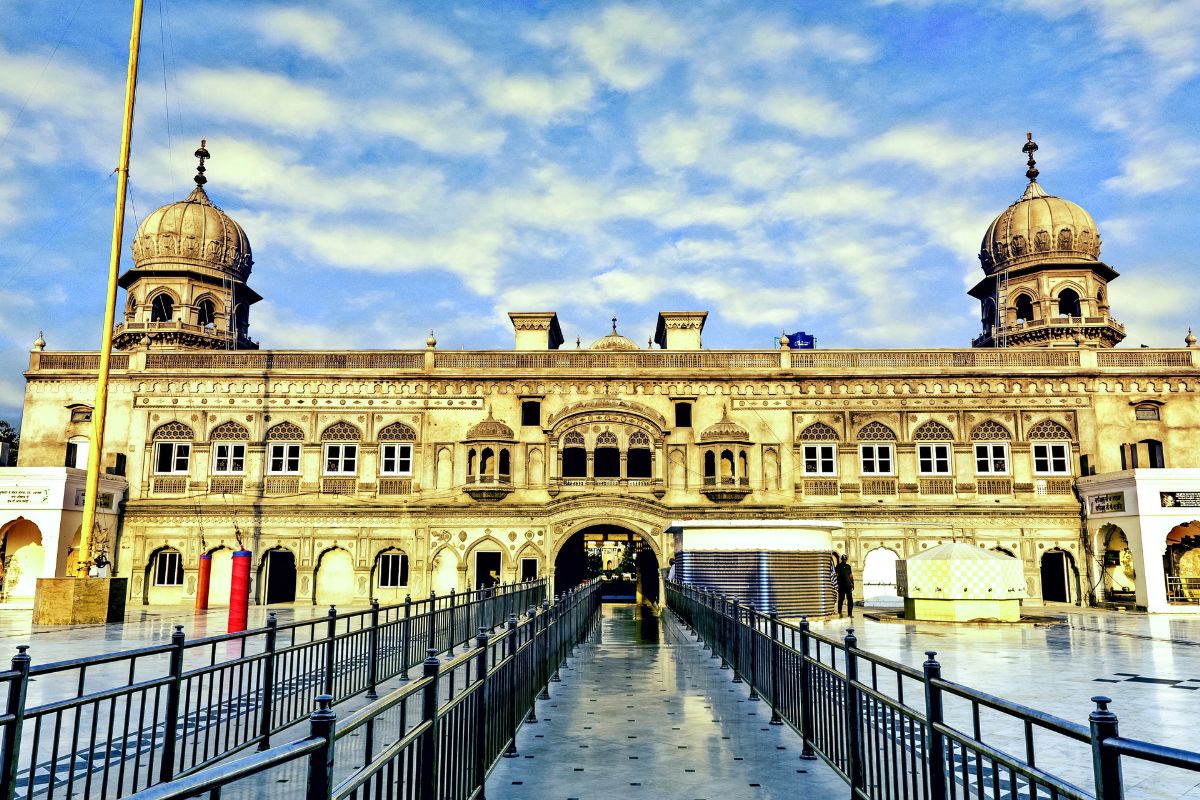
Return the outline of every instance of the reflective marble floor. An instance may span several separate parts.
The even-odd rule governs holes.
[[[670,614],[657,615],[645,606],[604,605],[596,635],[569,660],[570,668],[562,671],[562,682],[551,684],[551,699],[538,702],[539,723],[522,727],[517,738],[518,757],[499,761],[486,785],[489,799],[588,800],[647,798],[709,799],[822,797],[847,794],[847,787],[823,762],[800,760],[800,738],[786,726],[769,726],[770,710],[764,702],[749,702],[747,685],[731,683],[732,675],[689,638]]]

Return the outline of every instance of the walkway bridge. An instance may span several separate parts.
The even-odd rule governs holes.
[[[852,632],[840,641],[699,589],[667,583],[667,611],[602,606],[598,583],[549,599],[543,581],[342,615],[185,642],[179,629],[167,645],[32,667],[24,646],[0,679],[6,702],[0,724],[0,800],[84,797],[155,799],[198,797],[408,798],[679,797],[823,797],[831,793],[883,800],[949,799],[1114,798],[1146,796],[1143,778],[1169,770],[1200,771],[1200,754],[1120,736],[1116,717],[1098,697],[1087,727],[948,681],[932,653],[919,670],[861,650]],[[62,697],[26,708],[29,681],[47,681]]]

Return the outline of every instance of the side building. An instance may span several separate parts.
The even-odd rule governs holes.
[[[1176,531],[1143,546],[1139,534],[1093,525],[1076,496],[1081,476],[1200,466],[1200,353],[1192,336],[1178,349],[1115,349],[1125,332],[1110,315],[1108,285],[1117,273],[1099,260],[1099,234],[1085,210],[1043,191],[1031,162],[1028,189],[988,228],[983,247],[984,280],[971,291],[981,306],[983,330],[970,349],[855,350],[703,350],[704,311],[661,312],[651,350],[613,331],[587,348],[566,349],[554,312],[513,312],[514,349],[501,351],[440,351],[432,334],[423,349],[399,351],[262,351],[249,337],[251,252],[247,235],[198,188],[185,200],[157,210],[136,231],[133,267],[121,277],[129,299],[116,337],[104,465],[129,483],[123,512],[100,519],[118,574],[130,576],[131,601],[172,605],[192,601],[200,555],[213,555],[213,599],[227,596],[229,555],[240,545],[253,552],[255,601],[356,604],[472,588],[494,573],[505,582],[550,575],[559,589],[579,580],[590,552],[608,562],[633,548],[647,597],[657,592],[657,573],[673,555],[665,529],[673,519],[815,519],[841,522],[835,543],[861,574],[865,594],[894,594],[894,561],[951,539],[1006,552],[1022,559],[1030,598],[1071,602],[1089,598],[1164,611],[1167,578],[1200,578],[1200,558],[1183,557],[1198,541]],[[48,352],[40,341],[30,356],[18,472],[52,468],[75,475],[99,359],[95,352]],[[62,574],[77,557],[65,532],[45,554],[43,574]],[[0,534],[31,536],[29,515],[8,507]],[[1170,608],[1200,609],[1185,593]]]

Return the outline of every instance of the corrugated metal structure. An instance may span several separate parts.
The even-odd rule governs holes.
[[[753,603],[756,609],[764,611],[776,610],[781,617],[818,616],[833,615],[836,605],[836,590],[833,578],[834,554],[830,552],[808,551],[685,551],[677,555],[675,562],[675,579],[687,584],[713,590],[745,603]]]

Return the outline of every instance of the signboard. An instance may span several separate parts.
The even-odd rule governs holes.
[[[1095,514],[1121,512],[1125,512],[1125,497],[1123,492],[1118,492],[1107,494],[1094,496],[1090,498],[1091,508],[1089,512]]]
[[[1160,501],[1161,507],[1166,508],[1178,507],[1191,508],[1200,507],[1200,492],[1192,491],[1180,491],[1176,492],[1160,492]]]
[[[97,509],[104,510],[111,510],[113,507],[114,495],[111,493],[100,493],[97,497]],[[85,488],[77,488],[75,498],[75,506],[81,508],[85,502]]]
[[[46,504],[49,499],[49,488],[20,488],[0,488],[0,504],[23,505],[37,505]]]

